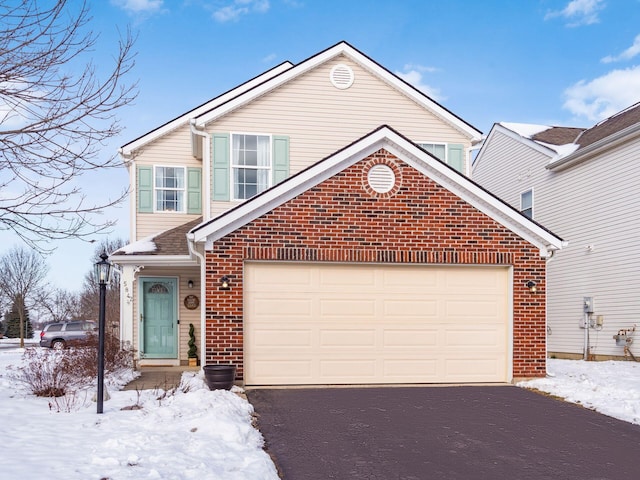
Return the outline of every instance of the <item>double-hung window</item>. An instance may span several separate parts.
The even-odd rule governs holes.
[[[267,135],[245,134],[232,134],[231,159],[231,164],[233,188],[233,199],[240,200],[251,198],[269,188],[270,184],[272,164],[271,155],[271,137]]]
[[[520,212],[529,218],[533,219],[533,190],[531,189],[521,193],[520,198]]]
[[[177,212],[184,213],[185,209],[185,167],[178,167],[156,166],[154,175],[155,205],[155,211]]]
[[[418,145],[425,150],[435,156],[439,159],[446,163],[447,158],[446,157],[446,144],[442,143],[419,143]]]

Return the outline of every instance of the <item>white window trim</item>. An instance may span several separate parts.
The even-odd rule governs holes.
[[[243,202],[249,199],[235,197],[235,193],[234,168],[252,168],[256,170],[267,170],[269,171],[266,190],[272,186],[273,158],[273,135],[268,133],[262,133],[238,131],[230,131],[229,146],[229,173],[230,199],[234,202]],[[269,145],[268,149],[269,153],[269,167],[248,167],[234,164],[233,147],[233,139],[234,135],[258,136],[269,137]]]
[[[424,148],[423,146],[424,144],[437,145],[441,145],[445,147],[444,150],[445,154],[444,163],[448,165],[448,145],[450,145],[446,142],[436,141],[417,141],[419,142],[415,142],[422,148]]]
[[[520,205],[519,212],[526,216],[526,214],[524,214],[523,201],[523,195],[530,192],[531,194],[531,216],[527,218],[535,219],[534,218],[534,191],[533,187],[530,188],[520,192]]]
[[[187,175],[187,167],[183,165],[173,165],[159,164],[157,165],[153,165],[153,209],[154,213],[165,214],[186,213],[187,209],[187,184],[188,180]],[[182,189],[174,188],[158,188],[156,185],[156,173],[158,168],[171,168],[182,169],[184,173],[183,177],[184,179],[184,186]],[[157,209],[157,197],[156,195],[158,190],[165,191],[183,191],[183,210],[161,210]]]

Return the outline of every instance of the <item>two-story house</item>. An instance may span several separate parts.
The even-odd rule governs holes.
[[[588,128],[553,127],[541,125],[498,123],[493,126],[473,165],[473,179],[505,200],[528,216],[548,227],[568,241],[568,247],[557,253],[548,266],[548,332],[549,352],[554,355],[584,358],[618,356],[636,353],[633,342],[635,327],[640,318],[640,281],[637,274],[640,264],[640,198],[637,194],[640,186],[640,104],[636,104]]]
[[[195,325],[201,363],[234,363],[246,385],[509,381],[513,378],[545,375],[545,298],[532,290],[545,291],[546,258],[561,245],[560,239],[468,180],[469,150],[482,136],[478,130],[347,43],[342,42],[295,65],[286,62],[123,146],[120,153],[131,174],[131,244],[110,256],[122,271],[121,336],[137,350],[141,365],[179,365],[186,361],[189,323]]]

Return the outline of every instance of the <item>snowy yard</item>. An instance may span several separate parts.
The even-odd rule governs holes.
[[[22,351],[18,349],[0,349],[0,435],[3,439],[1,473],[3,479],[46,478],[53,480],[93,479],[245,479],[257,480],[278,478],[272,461],[262,449],[263,439],[251,424],[253,409],[244,399],[235,393],[226,391],[209,391],[200,375],[183,374],[183,388],[171,393],[160,390],[118,391],[116,385],[107,386],[112,398],[104,403],[104,414],[97,415],[92,391],[77,395],[70,400],[38,398],[28,394],[24,386],[12,379],[11,373],[22,361]],[[549,360],[549,370],[556,376],[520,383],[521,387],[538,389],[628,422],[640,424],[640,364],[629,362],[591,362],[560,360]],[[115,382],[122,385],[131,378],[120,378]],[[133,406],[143,407],[139,409],[122,409]]]

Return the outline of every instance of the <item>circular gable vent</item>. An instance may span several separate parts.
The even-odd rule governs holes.
[[[382,194],[391,191],[395,185],[395,175],[392,169],[388,165],[378,164],[370,168],[367,174],[367,179],[370,187],[376,192]]]
[[[354,80],[354,73],[352,69],[348,66],[343,64],[338,64],[331,69],[330,76],[331,83],[338,89],[347,89],[353,84]]]

